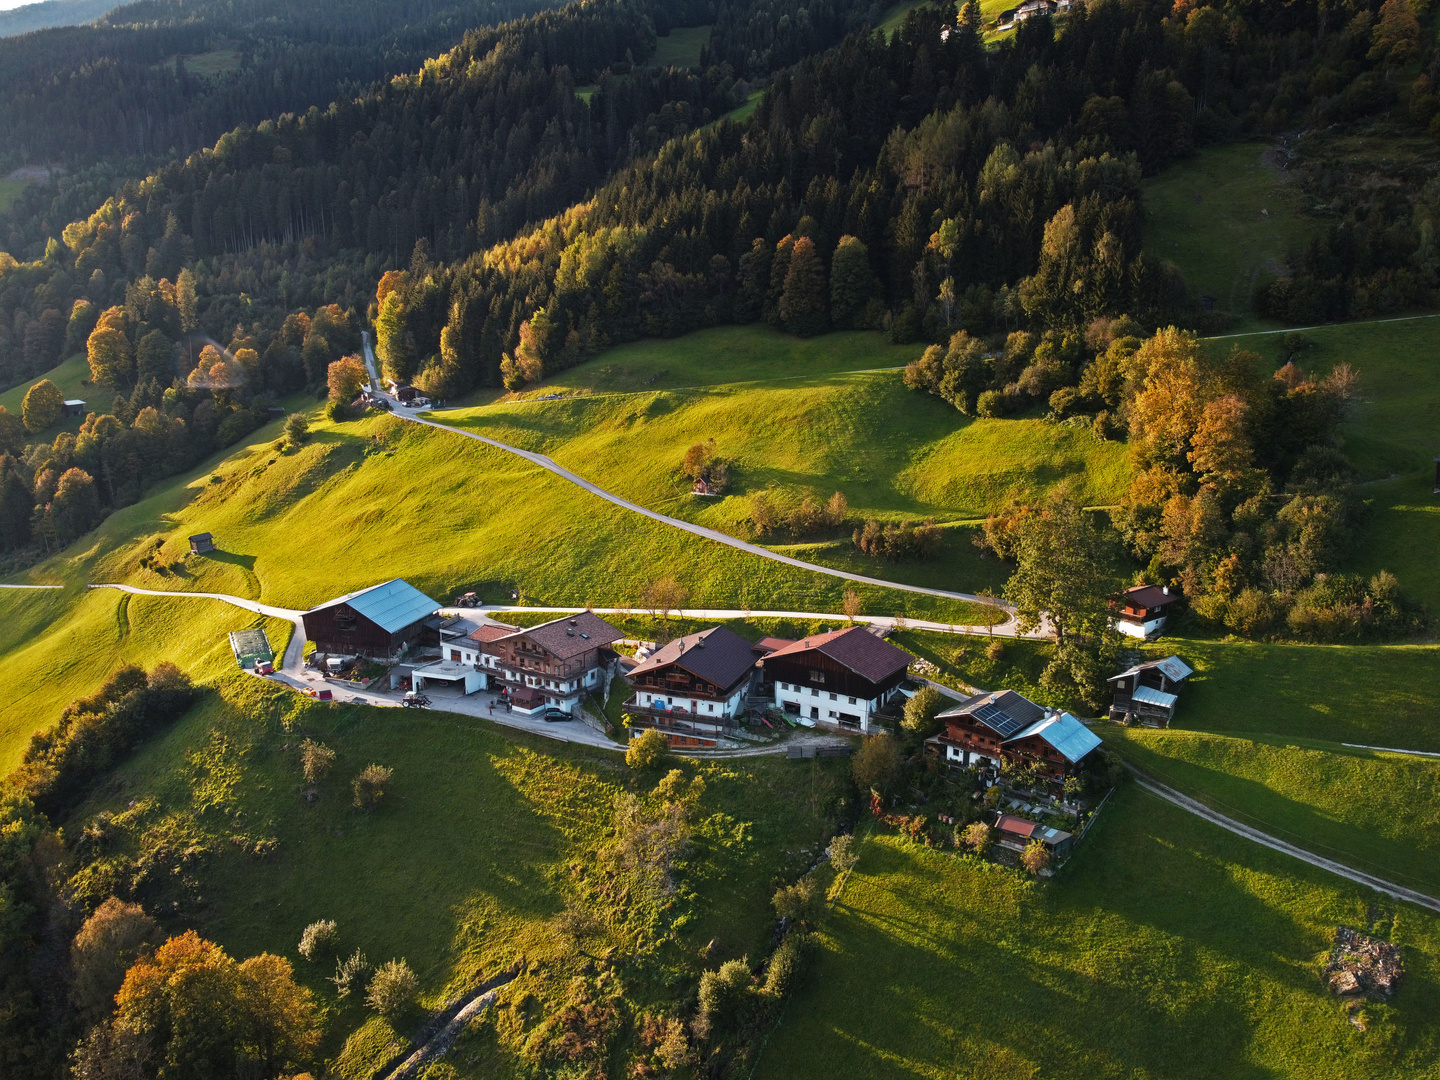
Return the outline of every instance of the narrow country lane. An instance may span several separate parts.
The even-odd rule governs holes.
[[[373,392],[385,398],[394,414],[404,420],[466,437],[519,457],[612,504],[655,521],[756,556],[804,570],[853,582],[924,595],[997,606],[1013,620],[1013,608],[999,601],[988,601],[975,594],[905,584],[853,573],[803,561],[736,538],[725,533],[651,510],[606,490],[563,467],[546,455],[524,450],[485,436],[429,418],[416,415],[382,390],[368,330],[364,334],[365,361],[373,383]]]

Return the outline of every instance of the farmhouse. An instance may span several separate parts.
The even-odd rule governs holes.
[[[702,728],[709,736],[731,723],[746,703],[755,669],[755,656],[750,642],[724,627],[716,627],[673,640],[633,667],[626,676],[637,694],[626,710],[642,722],[631,727],[653,726],[665,730],[692,732]]]
[[[424,633],[426,621],[442,606],[400,578],[337,598],[303,614],[306,637],[315,643],[319,652],[366,656],[380,660],[393,660],[407,650]]]
[[[1164,626],[1171,606],[1179,600],[1179,594],[1173,594],[1168,586],[1141,585],[1127,590],[1121,594],[1118,603],[1119,610],[1114,619],[1113,626],[1120,633],[1143,640],[1159,635]]]
[[[926,753],[941,755],[946,764],[954,768],[998,769],[1004,761],[1021,767],[1038,766],[1048,777],[1059,778],[1073,774],[1082,760],[1102,741],[1073,715],[1046,710],[1015,691],[979,694],[938,715],[944,727],[941,733],[926,741]]]
[[[1193,674],[1193,670],[1176,655],[1136,665],[1108,680],[1112,685],[1114,695],[1110,711],[1110,718],[1128,723],[1139,723],[1147,726],[1166,727],[1172,719],[1178,696],[1175,692],[1179,684]]]
[[[855,626],[809,637],[776,648],[760,659],[776,707],[805,720],[862,732],[871,731],[876,711],[893,699],[913,657],[864,627]]]
[[[513,710],[530,714],[551,707],[573,714],[582,694],[592,691],[604,694],[607,677],[615,662],[615,653],[607,647],[624,636],[618,629],[588,610],[527,629],[498,634],[484,626],[477,631],[480,655],[492,688],[498,687]]]

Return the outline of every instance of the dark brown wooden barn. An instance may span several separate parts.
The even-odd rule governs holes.
[[[442,605],[400,579],[395,580],[335,599],[305,613],[303,618],[307,639],[314,642],[318,652],[365,656],[380,660],[394,660],[424,633],[426,622]]]

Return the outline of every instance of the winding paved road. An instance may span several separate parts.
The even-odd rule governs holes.
[[[983,604],[988,603],[1000,608],[1013,618],[1013,607],[1000,601],[988,601],[975,594],[905,584],[844,571],[800,560],[742,540],[725,533],[651,510],[606,490],[563,467],[546,455],[524,450],[485,436],[429,418],[416,415],[382,390],[368,330],[363,337],[365,359],[373,384],[372,391],[389,402],[395,415],[412,422],[466,437],[522,458],[592,494],[626,510],[692,534],[774,562],[848,581],[919,594]]]

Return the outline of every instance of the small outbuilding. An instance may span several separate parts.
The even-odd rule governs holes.
[[[337,598],[304,613],[303,618],[307,639],[314,642],[319,652],[364,656],[387,661],[397,658],[424,633],[427,621],[441,608],[440,604],[401,579],[394,580]]]
[[[1193,669],[1176,655],[1138,664],[1109,679],[1114,694],[1109,718],[1118,721],[1156,727],[1167,727],[1173,718],[1179,684],[1193,674]]]
[[[215,550],[212,533],[207,532],[193,535],[188,538],[191,554],[205,554]]]
[[[63,417],[68,417],[84,416],[86,412],[87,401],[80,399],[68,399],[63,401]]]

